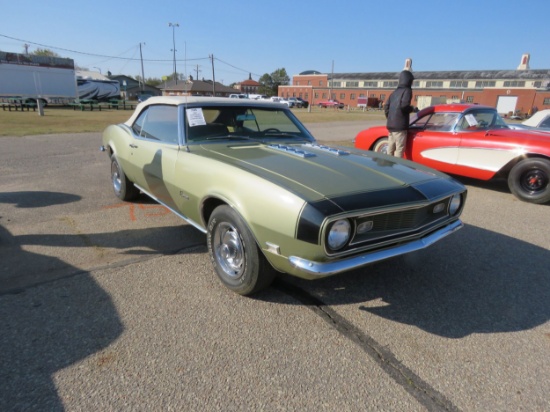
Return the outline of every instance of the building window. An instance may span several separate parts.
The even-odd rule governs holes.
[[[476,81],[475,86],[475,88],[496,87],[496,82],[494,81]]]
[[[311,80],[308,80],[307,84],[309,85],[313,84],[311,82]]]
[[[441,81],[427,81],[426,84],[426,88],[442,88],[443,86],[443,82]]]
[[[360,93],[359,96],[359,98],[364,98],[365,96],[365,94],[364,93]]]
[[[474,97],[472,96],[467,96],[466,101],[468,103],[473,103],[474,99]]]
[[[450,88],[467,88],[468,86],[468,81],[451,81],[450,84]]]
[[[323,80],[319,81],[319,86],[323,86],[323,81],[321,81]]]
[[[541,88],[542,84],[542,82],[540,81],[537,81],[533,82],[533,87],[537,88]]]
[[[340,95],[340,99],[345,99],[346,95],[345,97],[345,93],[341,93]]]
[[[315,99],[319,98],[319,94],[317,92],[315,93],[314,94],[314,98],[317,98]]]
[[[346,82],[346,87],[352,88],[353,87],[359,87],[359,82],[357,81],[350,81]]]
[[[546,97],[548,98],[544,98],[543,103],[543,105],[550,105],[550,97]]]
[[[525,81],[504,81],[504,87],[525,87]]]
[[[380,100],[383,101],[385,101],[386,97],[386,95],[385,94],[381,94],[380,96]]]
[[[413,81],[413,83],[412,87],[417,88],[421,87],[420,86],[420,81]]]
[[[459,97],[455,95],[454,95],[450,98],[455,101],[459,99]]]
[[[378,86],[378,82],[376,81],[366,81],[363,83],[363,87],[373,88],[377,88]]]
[[[326,99],[327,95],[326,93],[323,93],[322,96],[323,99]]]
[[[357,99],[356,98],[356,94],[355,93],[351,93],[350,95],[350,99],[353,100]]]
[[[398,82],[396,81],[384,81],[383,83],[383,87],[386,88],[396,88],[398,84]]]

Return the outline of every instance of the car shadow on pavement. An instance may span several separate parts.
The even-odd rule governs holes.
[[[38,287],[13,290],[9,293],[0,293],[0,392],[0,410],[37,410],[64,411],[63,401],[58,393],[54,376],[57,372],[79,361],[108,347],[124,330],[116,308],[107,292],[101,288],[89,274],[81,271],[80,276],[56,281]],[[4,247],[4,242],[10,244],[22,261],[33,261],[36,268],[41,268],[59,265],[58,258],[14,248],[17,242],[6,228],[0,226],[0,247]],[[5,274],[3,265],[0,269],[0,282]],[[47,235],[42,242],[47,243]],[[71,394],[78,397],[83,394]]]
[[[352,272],[314,281],[308,281],[282,276],[282,282],[289,282],[327,305],[344,305],[357,304],[358,310],[396,322],[415,326],[429,333],[450,338],[460,338],[476,333],[496,333],[528,330],[543,324],[550,319],[550,278],[548,274],[549,250],[510,237],[473,226],[466,226],[463,230],[427,249],[366,267]],[[276,293],[265,293],[257,298],[269,301],[279,299]],[[287,298],[280,297],[281,303],[288,304]]]

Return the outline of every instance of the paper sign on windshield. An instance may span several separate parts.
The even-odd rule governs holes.
[[[202,125],[206,125],[206,123],[202,109],[203,108],[194,108],[190,109],[186,109],[186,113],[189,127],[192,127]]]
[[[467,114],[465,117],[470,127],[477,126],[478,124],[478,123],[476,119],[473,114]]]

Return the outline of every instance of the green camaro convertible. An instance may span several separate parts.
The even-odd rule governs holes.
[[[312,280],[336,274],[389,258],[424,248],[462,227],[460,217],[466,197],[465,187],[446,175],[418,164],[377,153],[330,147],[319,144],[285,105],[254,100],[201,97],[152,97],[139,105],[127,123],[109,126],[104,132],[102,149],[110,155],[112,184],[116,197],[129,202],[144,192],[205,234],[210,255],[217,275],[228,288],[242,295],[249,295],[269,286],[277,271]]]

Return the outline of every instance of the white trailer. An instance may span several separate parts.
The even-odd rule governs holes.
[[[73,59],[44,56],[28,55],[0,51],[0,97],[15,97],[39,99],[43,102],[54,101],[58,99],[74,99],[78,96],[74,65]]]

